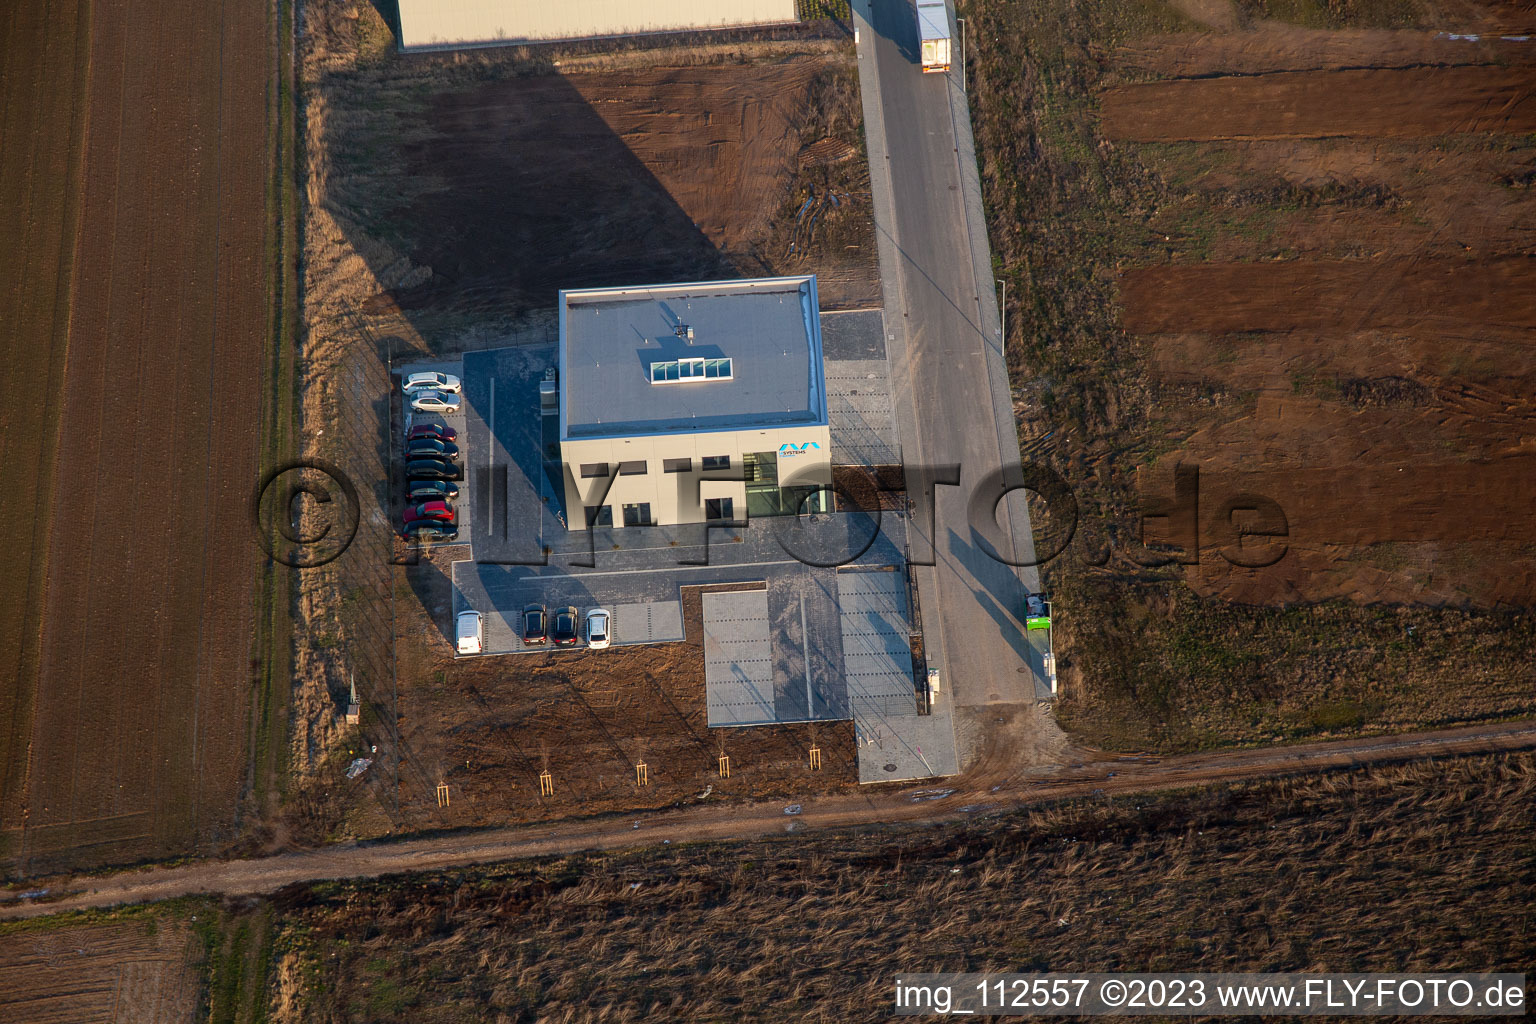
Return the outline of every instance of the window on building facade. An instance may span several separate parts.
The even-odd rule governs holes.
[[[705,499],[704,505],[707,520],[724,520],[729,521],[734,520],[734,506],[733,499],[729,497]]]
[[[633,461],[626,461],[619,463],[618,470],[619,475],[645,475],[647,471],[647,463],[643,460],[635,460]]]
[[[604,505],[600,506],[585,506],[586,519],[588,527],[611,527],[613,522],[611,506]]]
[[[623,523],[627,527],[652,525],[651,512],[651,505],[647,503],[623,504]]]
[[[691,458],[679,458],[675,459],[664,459],[664,471],[668,473],[687,472],[692,472],[692,462]]]
[[[732,459],[728,456],[707,456],[702,458],[702,469],[705,471],[730,469]]]
[[[580,467],[580,474],[582,478],[590,478],[607,477],[609,474],[609,466],[605,463],[599,463],[595,464],[582,464]]]

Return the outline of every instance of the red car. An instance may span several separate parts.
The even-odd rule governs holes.
[[[438,424],[422,424],[411,427],[406,436],[406,443],[421,439],[438,440],[446,442],[453,442],[456,438],[456,431],[451,427]]]
[[[444,501],[434,501],[420,504],[406,509],[403,520],[407,524],[422,520],[430,520],[448,523],[453,523],[457,520],[455,510]]]

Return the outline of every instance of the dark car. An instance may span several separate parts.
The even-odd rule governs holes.
[[[421,520],[435,520],[451,524],[455,523],[456,519],[455,509],[442,501],[431,501],[407,508],[404,513],[404,522],[408,525]]]
[[[413,426],[406,435],[407,443],[420,439],[428,439],[452,442],[456,440],[456,431],[451,427],[445,425],[433,423],[424,423]]]
[[[577,644],[579,632],[579,625],[577,609],[573,607],[566,607],[555,612],[553,619],[552,641],[556,646],[569,646]]]
[[[406,447],[406,458],[411,459],[422,457],[434,457],[446,459],[451,461],[457,459],[459,451],[456,445],[443,441],[431,439],[420,439],[409,442]]]
[[[528,644],[544,644],[547,640],[547,621],[545,609],[542,605],[530,604],[525,609],[523,616],[523,643]]]
[[[456,499],[459,489],[455,483],[442,480],[412,480],[407,483],[407,500],[413,503],[427,501],[439,501]]]
[[[405,474],[408,479],[425,479],[458,480],[462,478],[461,468],[452,462],[436,458],[423,457],[410,460],[405,464]]]
[[[453,524],[428,519],[424,519],[407,524],[404,529],[407,536],[425,540],[452,541],[457,538],[458,530]]]

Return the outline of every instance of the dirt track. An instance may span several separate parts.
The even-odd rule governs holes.
[[[1096,795],[1116,795],[1382,762],[1536,748],[1536,723],[1524,721],[1491,726],[1287,747],[1234,751],[1178,757],[1098,756],[1053,775],[1028,775],[1010,767],[1004,752],[949,788],[867,790],[852,796],[805,800],[800,814],[786,816],[783,805],[699,806],[599,822],[498,830],[371,845],[347,845],[256,860],[205,862],[185,867],[124,872],[109,876],[42,883],[60,898],[0,907],[0,918],[32,918],[68,910],[156,900],[197,893],[236,895],[273,892],[287,885],[324,879],[370,877],[596,849],[640,847],[692,841],[752,838],[795,828],[827,828],[935,821],[1005,811],[1040,801]]]
[[[245,770],[254,588],[258,555],[246,505],[258,474],[262,374],[270,317],[267,259],[268,114],[275,68],[274,28],[261,4],[218,7],[184,1],[147,10],[121,3],[92,4],[79,222],[68,320],[69,375],[63,385],[56,491],[50,516],[46,592],[41,599],[42,647],[36,679],[20,681],[36,710],[19,756],[27,759],[18,802],[4,806],[5,867],[23,873],[215,849],[230,836]]]

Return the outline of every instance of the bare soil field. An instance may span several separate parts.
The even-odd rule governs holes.
[[[1440,33],[1414,29],[1310,29],[1270,22],[1260,31],[1187,32],[1133,39],[1117,49],[1116,64],[1126,71],[1176,79],[1194,76],[1250,74],[1356,69],[1366,64],[1374,69],[1459,67],[1470,63],[1525,66],[1536,60],[1536,41],[1473,33]],[[1223,0],[1208,0],[1211,8],[1231,7]],[[1477,27],[1475,14],[1472,21],[1461,24]]]
[[[1125,329],[1141,334],[1184,332],[1210,334],[1253,332],[1280,334],[1292,331],[1359,331],[1374,329],[1438,338],[1498,337],[1520,350],[1536,342],[1536,257],[1520,255],[1479,259],[1401,259],[1319,263],[1307,260],[1137,268],[1124,273],[1120,285]]]
[[[1536,767],[1529,753],[1304,776],[1115,801],[1083,800],[967,823],[861,832],[810,831],[787,839],[570,856],[366,883],[325,883],[286,890],[275,945],[276,1021],[640,1020],[863,1021],[890,1016],[893,978],[902,971],[1287,971],[1305,963],[1363,971],[1522,970],[1535,954],[1526,897],[1536,861],[1530,841]],[[1412,943],[1382,942],[1382,936],[1409,935]]]
[[[311,321],[348,306],[373,313],[402,311],[429,351],[450,343],[434,333],[438,324],[521,315],[554,307],[559,288],[789,273],[818,273],[824,308],[866,307],[878,303],[878,280],[852,41],[818,27],[803,27],[782,38],[735,34],[403,57],[370,47],[382,27],[371,8],[328,2],[308,11],[306,74],[312,90],[308,112],[310,160],[309,301]]]
[[[46,556],[44,586],[29,597],[42,633],[36,669],[4,675],[11,718],[6,797],[0,804],[0,860],[11,875],[218,850],[234,836],[239,799],[248,774],[254,599],[261,554],[254,540],[248,503],[259,474],[264,368],[272,329],[269,190],[276,73],[275,24],[266,8],[182,3],[143,11],[123,5],[93,4],[89,21],[89,88],[78,124],[82,138],[77,178],[59,180],[79,204],[65,247],[73,253],[67,309],[58,301],[38,324],[67,336],[69,374],[61,379],[55,482],[34,562]],[[55,201],[41,176],[32,183],[44,204]],[[40,206],[39,221],[59,215]],[[71,128],[67,110],[56,130]]]
[[[186,922],[173,916],[140,916],[136,919],[101,924],[0,931],[0,1020],[43,1024],[191,1024],[196,1018],[204,991],[202,947]]]
[[[27,367],[32,397],[30,402],[9,402],[0,407],[0,432],[13,447],[9,482],[0,495],[0,511],[7,522],[29,525],[11,531],[12,566],[0,594],[0,741],[0,859],[10,855],[13,839],[3,831],[21,820],[40,647],[41,604],[47,564],[49,507],[68,337],[68,294],[78,203],[76,192],[86,84],[88,36],[86,5],[62,4],[16,11],[9,17],[0,57],[0,139],[28,139],[28,144],[0,145],[0,234],[8,241],[0,255],[0,355],[7,367]]]
[[[1529,100],[1536,43],[1509,38],[1536,27],[1536,11],[1526,4],[1284,0],[1096,5],[1059,0],[1039,10],[1012,3],[976,5],[973,96],[993,238],[1010,281],[1009,353],[1025,456],[1053,464],[1075,485],[1081,513],[1077,550],[1046,569],[1057,598],[1065,721],[1081,739],[1122,749],[1178,749],[1485,719],[1536,711],[1536,649],[1521,612],[1536,603],[1532,516],[1536,443],[1536,279],[1530,254],[1536,241],[1536,139]],[[1185,465],[1187,508],[1178,502],[1173,467]],[[1284,531],[1280,542],[1241,530]]]
[[[802,164],[815,164],[836,139],[802,139],[798,122],[814,99],[831,87],[842,88],[844,126],[852,135],[857,95],[849,63],[804,55],[766,64],[642,69],[628,72],[551,74],[502,80],[439,96],[407,130],[415,140],[404,149],[409,175],[439,186],[391,216],[392,222],[422,238],[411,258],[433,270],[430,283],[398,296],[406,309],[443,302],[547,307],[560,288],[776,274],[788,256],[768,243]],[[872,235],[858,233],[854,257],[829,241],[825,222],[811,269],[824,277],[823,300],[827,308],[874,305]]]
[[[1149,142],[1191,140],[1352,137],[1420,137],[1456,132],[1528,132],[1536,129],[1536,67],[1504,68],[1495,66],[1418,69],[1355,69],[1318,72],[1272,72],[1245,77],[1226,76],[1149,83],[1110,90],[1102,96],[1103,129],[1107,138]]]

